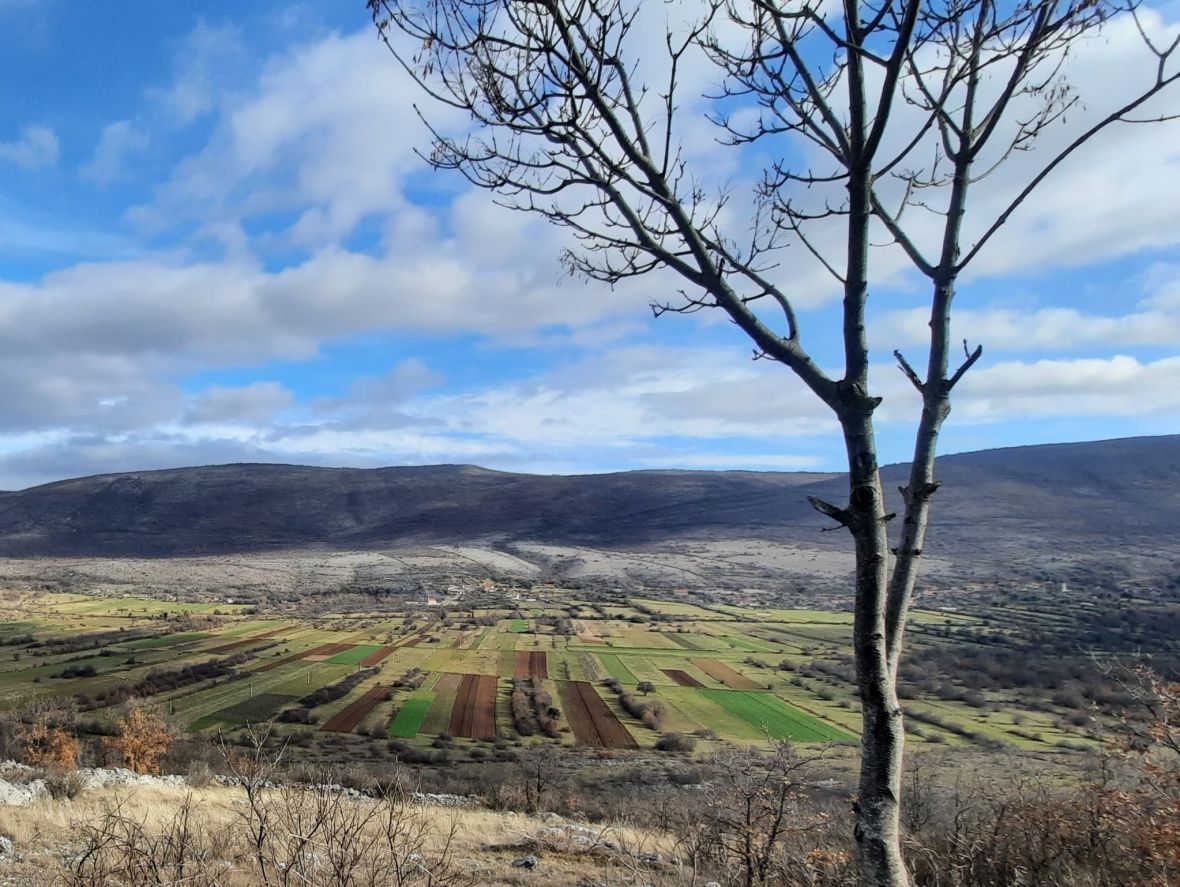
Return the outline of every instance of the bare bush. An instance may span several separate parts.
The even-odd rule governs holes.
[[[804,773],[814,759],[801,758],[785,743],[777,743],[769,756],[748,748],[723,748],[710,761],[710,782],[714,787],[701,808],[682,804],[673,831],[677,834],[681,851],[697,869],[713,871],[721,882],[746,887],[822,887],[840,887],[856,883],[852,849],[833,834],[834,817],[815,804],[805,793]]]
[[[271,887],[409,887],[420,884],[432,887],[462,887],[476,882],[451,862],[451,846],[457,829],[453,818],[440,843],[432,838],[438,814],[404,803],[406,788],[397,780],[375,787],[374,797],[353,797],[342,791],[336,774],[326,769],[315,782],[296,784],[278,782],[284,746],[275,751],[268,748],[268,731],[252,732],[248,751],[227,755],[227,763],[246,795],[246,803],[239,808],[241,831],[249,845],[246,852],[259,883]]]
[[[67,887],[156,887],[167,884],[183,884],[189,887],[220,887],[228,864],[216,849],[231,846],[230,835],[209,830],[196,814],[196,805],[190,795],[161,828],[150,828],[144,819],[126,813],[122,802],[117,802],[98,818],[73,822],[72,827],[80,841],[61,850],[62,880]]]

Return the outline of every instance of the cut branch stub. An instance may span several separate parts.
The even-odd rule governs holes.
[[[836,521],[846,527],[850,527],[851,517],[848,511],[818,498],[813,496],[808,496],[808,501],[814,509]]]

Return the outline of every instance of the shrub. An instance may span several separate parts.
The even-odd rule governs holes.
[[[68,770],[63,772],[52,773],[46,777],[44,781],[45,787],[51,798],[58,800],[73,800],[81,794],[86,787],[86,780],[82,773],[75,770]]]
[[[662,735],[654,746],[656,750],[668,752],[692,752],[696,745],[696,737],[678,732],[669,732]]]
[[[86,678],[95,676],[98,673],[96,667],[91,663],[86,665],[76,665],[68,666],[53,676],[65,679],[74,678]]]
[[[344,697],[362,682],[374,676],[380,672],[379,666],[360,670],[348,675],[337,682],[320,688],[298,700],[301,705],[307,708],[314,708],[334,701]]]
[[[53,770],[70,770],[78,765],[80,746],[76,738],[60,726],[52,726],[44,722],[35,722],[21,732],[21,741],[24,747],[24,758],[28,764]]]

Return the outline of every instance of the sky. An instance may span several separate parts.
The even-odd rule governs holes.
[[[657,468],[839,470],[844,452],[834,420],[782,366],[753,359],[744,335],[715,312],[653,318],[649,303],[674,297],[679,283],[659,274],[609,287],[569,277],[557,259],[569,236],[536,218],[505,210],[455,176],[430,170],[419,156],[428,135],[412,108],[422,98],[377,39],[363,2],[121,2],[80,6],[60,0],[0,0],[0,489],[107,472],[247,461],[346,466],[471,463],[508,471],[574,473]],[[984,345],[984,357],[962,383],[942,439],[942,452],[1180,432],[1180,124],[1121,127],[1055,173],[972,267],[958,295],[954,335]],[[911,448],[918,401],[889,355],[897,347],[919,360],[928,293],[895,250],[875,253],[870,329],[882,462],[905,461]],[[707,178],[733,190],[733,230],[743,231],[742,207],[769,148],[738,152],[719,143],[705,116],[716,73],[701,62],[686,71],[684,155]],[[1128,22],[1118,21],[1077,51],[1069,70],[1083,100],[1063,126],[1078,125],[1152,74]],[[824,367],[838,366],[839,290],[794,246],[784,251],[778,272],[799,304],[804,340]],[[1023,154],[979,185],[972,208],[985,217],[1037,159]],[[1147,9],[1148,25],[1174,34],[1180,16],[1176,4]],[[438,125],[456,132],[464,121],[432,111]]]

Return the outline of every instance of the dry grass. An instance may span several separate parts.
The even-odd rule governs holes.
[[[638,861],[644,854],[659,853],[667,859],[674,856],[674,837],[632,827],[593,827],[603,840],[619,850],[589,852],[581,844],[545,834],[545,830],[556,831],[545,821],[522,814],[470,809],[447,809],[414,805],[409,809],[424,825],[424,845],[433,853],[445,852],[453,867],[479,885],[517,885],[544,881],[547,887],[572,887],[582,881],[609,884],[634,883],[638,873],[642,882],[657,885],[689,883],[692,876],[669,865],[654,867]],[[146,834],[164,834],[188,803],[195,826],[217,853],[219,875],[214,883],[228,887],[247,887],[261,882],[250,874],[242,815],[246,807],[243,789],[220,786],[196,787],[151,785],[87,791],[73,801],[43,800],[29,807],[0,807],[0,833],[13,839],[19,858],[0,860],[0,882],[15,885],[67,884],[62,852],[77,846],[86,827],[94,827],[115,810],[126,820],[142,823]],[[532,852],[542,860],[533,872],[511,866],[514,859]],[[367,800],[344,800],[345,804],[369,804]]]

